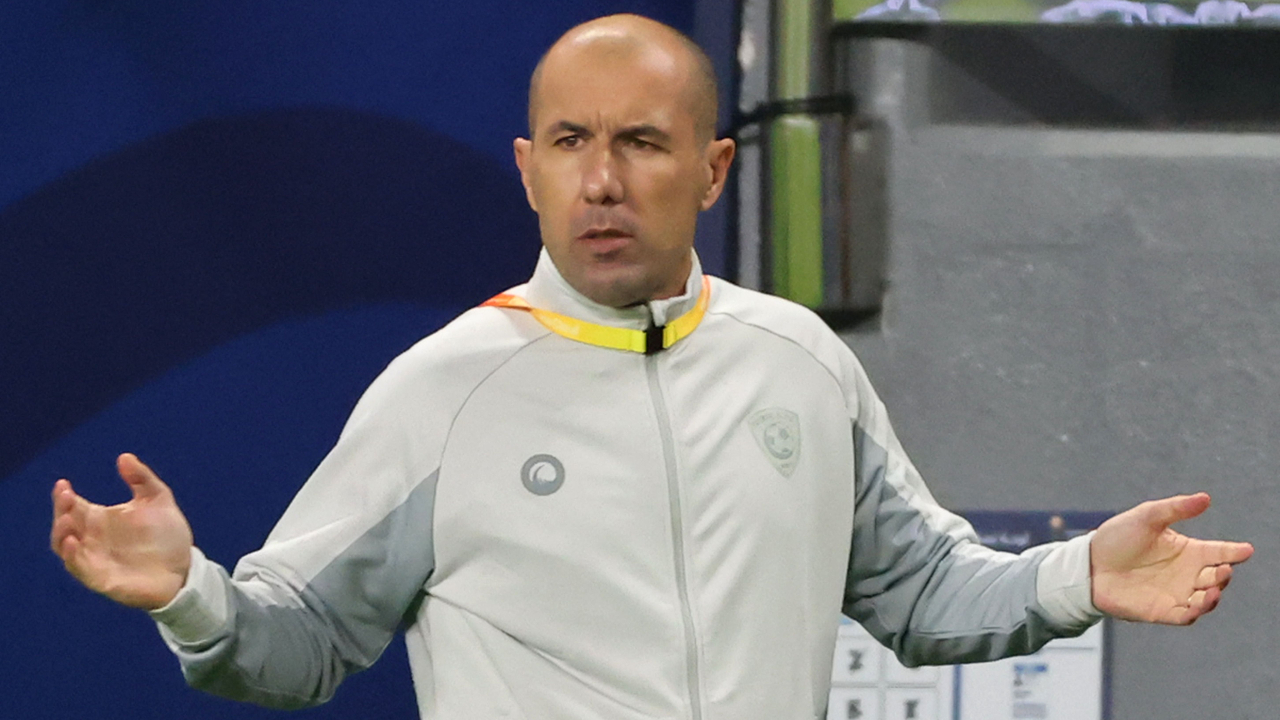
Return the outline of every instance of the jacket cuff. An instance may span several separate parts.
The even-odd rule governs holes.
[[[206,558],[201,551],[193,546],[191,550],[191,563],[185,583],[178,593],[167,605],[148,612],[160,627],[161,632],[179,645],[188,646],[206,645],[218,639],[225,634],[228,620],[228,600],[225,576],[220,566]]]
[[[1090,546],[1094,533],[1090,532],[1057,545],[1043,558],[1037,572],[1037,599],[1051,621],[1057,626],[1068,628],[1088,626],[1100,620],[1103,616],[1092,603]]]

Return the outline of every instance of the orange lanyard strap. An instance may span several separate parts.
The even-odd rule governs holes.
[[[569,339],[597,346],[646,354],[652,354],[669,347],[693,332],[704,317],[710,299],[710,281],[704,275],[700,294],[694,308],[664,326],[655,326],[643,331],[597,324],[531,306],[524,298],[509,294],[500,294],[483,303],[480,307],[498,307],[526,311],[552,332]]]

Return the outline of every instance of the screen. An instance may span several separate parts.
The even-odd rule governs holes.
[[[1137,2],[1130,0],[836,0],[834,6],[836,21],[947,22],[972,22],[1178,26],[1235,26],[1280,27],[1280,3],[1256,2],[1248,3],[1237,0],[1204,0],[1200,2]]]

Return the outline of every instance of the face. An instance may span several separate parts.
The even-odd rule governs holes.
[[[516,158],[530,205],[538,214],[542,240],[557,268],[573,288],[596,302],[615,307],[682,294],[689,273],[697,213],[713,205],[721,192],[733,152],[732,140],[700,139],[690,92],[690,61],[682,53],[652,46],[618,46],[606,40],[549,54],[543,64],[532,114],[533,138],[515,140]]]

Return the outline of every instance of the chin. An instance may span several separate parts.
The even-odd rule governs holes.
[[[588,272],[581,287],[574,287],[581,293],[599,304],[617,308],[633,305],[647,301],[654,292],[646,278],[638,273],[633,272]]]

